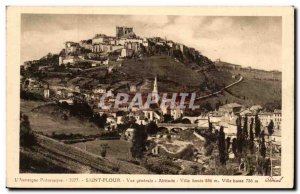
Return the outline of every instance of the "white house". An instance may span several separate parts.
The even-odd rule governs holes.
[[[120,57],[124,58],[127,57],[131,57],[133,54],[133,50],[131,49],[123,49],[122,48]]]
[[[68,64],[73,65],[81,60],[78,56],[68,56],[64,57],[60,56],[59,59],[59,65],[66,64]]]
[[[274,112],[273,116],[274,120],[274,126],[275,126],[274,128],[276,129],[281,130],[281,120],[282,122],[281,115],[281,110],[279,109],[275,109]]]
[[[117,122],[115,118],[111,116],[109,116],[108,118],[107,116],[106,123],[107,124],[111,127],[110,128],[108,128],[112,130],[117,128]]]
[[[103,34],[96,34],[94,38],[93,37],[92,42],[93,46],[95,44],[100,44],[104,43],[107,38],[107,36]]]
[[[259,118],[262,126],[264,126],[264,127],[269,125],[270,121],[273,120],[273,114],[270,112],[260,112],[258,115]]]
[[[60,103],[66,102],[67,104],[71,105],[75,104],[74,103],[73,99],[60,99],[59,102]]]
[[[48,89],[44,89],[44,98],[49,98],[50,96],[50,90]]]

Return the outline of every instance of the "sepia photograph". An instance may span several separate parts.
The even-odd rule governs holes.
[[[287,153],[283,145],[287,141],[292,141],[289,149],[293,149],[294,128],[293,119],[293,104],[284,105],[283,94],[292,94],[285,101],[293,100],[293,76],[284,75],[284,68],[293,70],[293,66],[285,61],[285,52],[294,55],[285,46],[283,35],[284,17],[278,14],[250,15],[225,14],[189,15],[177,13],[155,14],[148,13],[127,13],[117,12],[105,13],[37,13],[23,12],[19,14],[19,63],[14,65],[18,75],[14,81],[20,85],[15,88],[19,102],[13,103],[17,108],[14,125],[19,126],[13,131],[19,142],[15,142],[18,167],[16,173],[21,176],[30,175],[82,175],[95,175],[99,178],[74,179],[75,182],[104,182],[99,174],[115,175],[110,181],[116,183],[126,181],[116,175],[161,175],[157,183],[177,184],[170,178],[163,178],[172,175],[196,178],[180,182],[201,182],[200,176],[208,184],[207,176],[224,177],[214,182],[245,184],[263,183],[249,178],[257,178],[271,184],[287,179],[283,172],[283,152]],[[289,160],[294,161],[294,154],[288,154]],[[27,181],[15,178],[15,182]],[[245,180],[238,178],[248,176]],[[293,180],[293,172],[289,172]]]

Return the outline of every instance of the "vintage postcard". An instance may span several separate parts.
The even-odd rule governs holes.
[[[21,7],[7,6],[7,187],[12,188],[221,188],[294,188],[294,18],[294,7]]]

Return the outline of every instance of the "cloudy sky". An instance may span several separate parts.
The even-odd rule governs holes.
[[[281,70],[281,17],[213,17],[191,16],[163,16],[97,15],[61,15],[45,14],[41,15],[35,14],[23,14],[21,26],[21,62],[28,60],[38,59],[49,52],[56,53],[62,49],[65,41],[79,41],[85,39],[91,38],[97,33],[103,33],[109,35],[115,36],[115,29],[116,25],[133,27],[136,34],[143,37],[159,36],[165,38],[178,42],[197,49],[203,54],[213,60],[219,58],[224,61],[260,69],[273,70]]]

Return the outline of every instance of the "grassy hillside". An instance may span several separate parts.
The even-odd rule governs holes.
[[[268,104],[272,104],[271,106],[271,110],[275,108],[281,108],[281,82],[277,81],[273,81],[259,80],[245,78],[242,82],[230,88],[218,95],[207,99],[202,100],[198,103],[204,105],[208,102],[214,110],[216,105],[219,101],[223,104],[236,102],[243,105],[250,106],[259,104],[265,107],[269,107]]]
[[[113,157],[117,159],[121,159],[126,160],[131,159],[131,155],[130,151],[131,145],[132,147],[131,142],[123,140],[97,140],[93,141],[90,141],[73,144],[75,146],[81,148],[86,148],[86,151],[90,152],[97,155],[100,155],[102,149],[101,145],[108,145],[107,150],[106,157]]]
[[[150,57],[139,60],[130,60],[124,61],[122,66],[119,70],[125,73],[129,76],[135,78],[148,78],[153,79],[156,74],[161,80],[168,80],[173,81],[179,84],[189,86],[196,86],[200,84],[200,82],[204,80],[204,77],[200,76],[198,73],[187,66],[181,63],[176,61],[170,57],[164,56],[153,56],[155,57]]]
[[[137,60],[133,59],[124,61],[121,68],[119,70],[127,75],[129,79],[133,80],[148,79],[153,80],[156,74],[158,77],[158,86],[161,91],[169,92],[176,91],[197,91],[201,85],[205,82],[210,85],[213,85],[213,87],[207,87],[205,92],[209,92],[216,84],[222,86],[233,82],[231,73],[225,71],[221,72],[211,66],[207,70],[199,71],[199,69],[195,69],[192,65],[186,65],[168,56],[154,56],[152,57],[148,57],[141,60]]]
[[[229,89],[229,92],[231,92],[241,99],[247,104],[259,104],[264,105],[269,102],[274,102],[278,101],[281,102],[281,82],[279,81],[261,80],[253,79],[249,79],[245,78],[244,81],[239,84],[236,85]]]
[[[23,173],[79,173],[85,173],[89,172],[100,173],[93,169],[71,160],[63,155],[59,155],[39,146],[33,146],[35,147],[28,148],[24,148],[20,149],[20,172]]]
[[[32,129],[37,132],[41,132],[45,134],[51,135],[53,132],[57,134],[61,134],[63,133],[68,134],[72,133],[73,134],[81,134],[85,136],[92,135],[96,135],[104,131],[100,129],[91,122],[83,121],[75,117],[68,117],[67,121],[61,116],[68,113],[55,104],[47,104],[37,103],[41,106],[34,106],[34,103],[31,101],[21,101],[21,109],[25,114],[29,116],[29,119]]]

